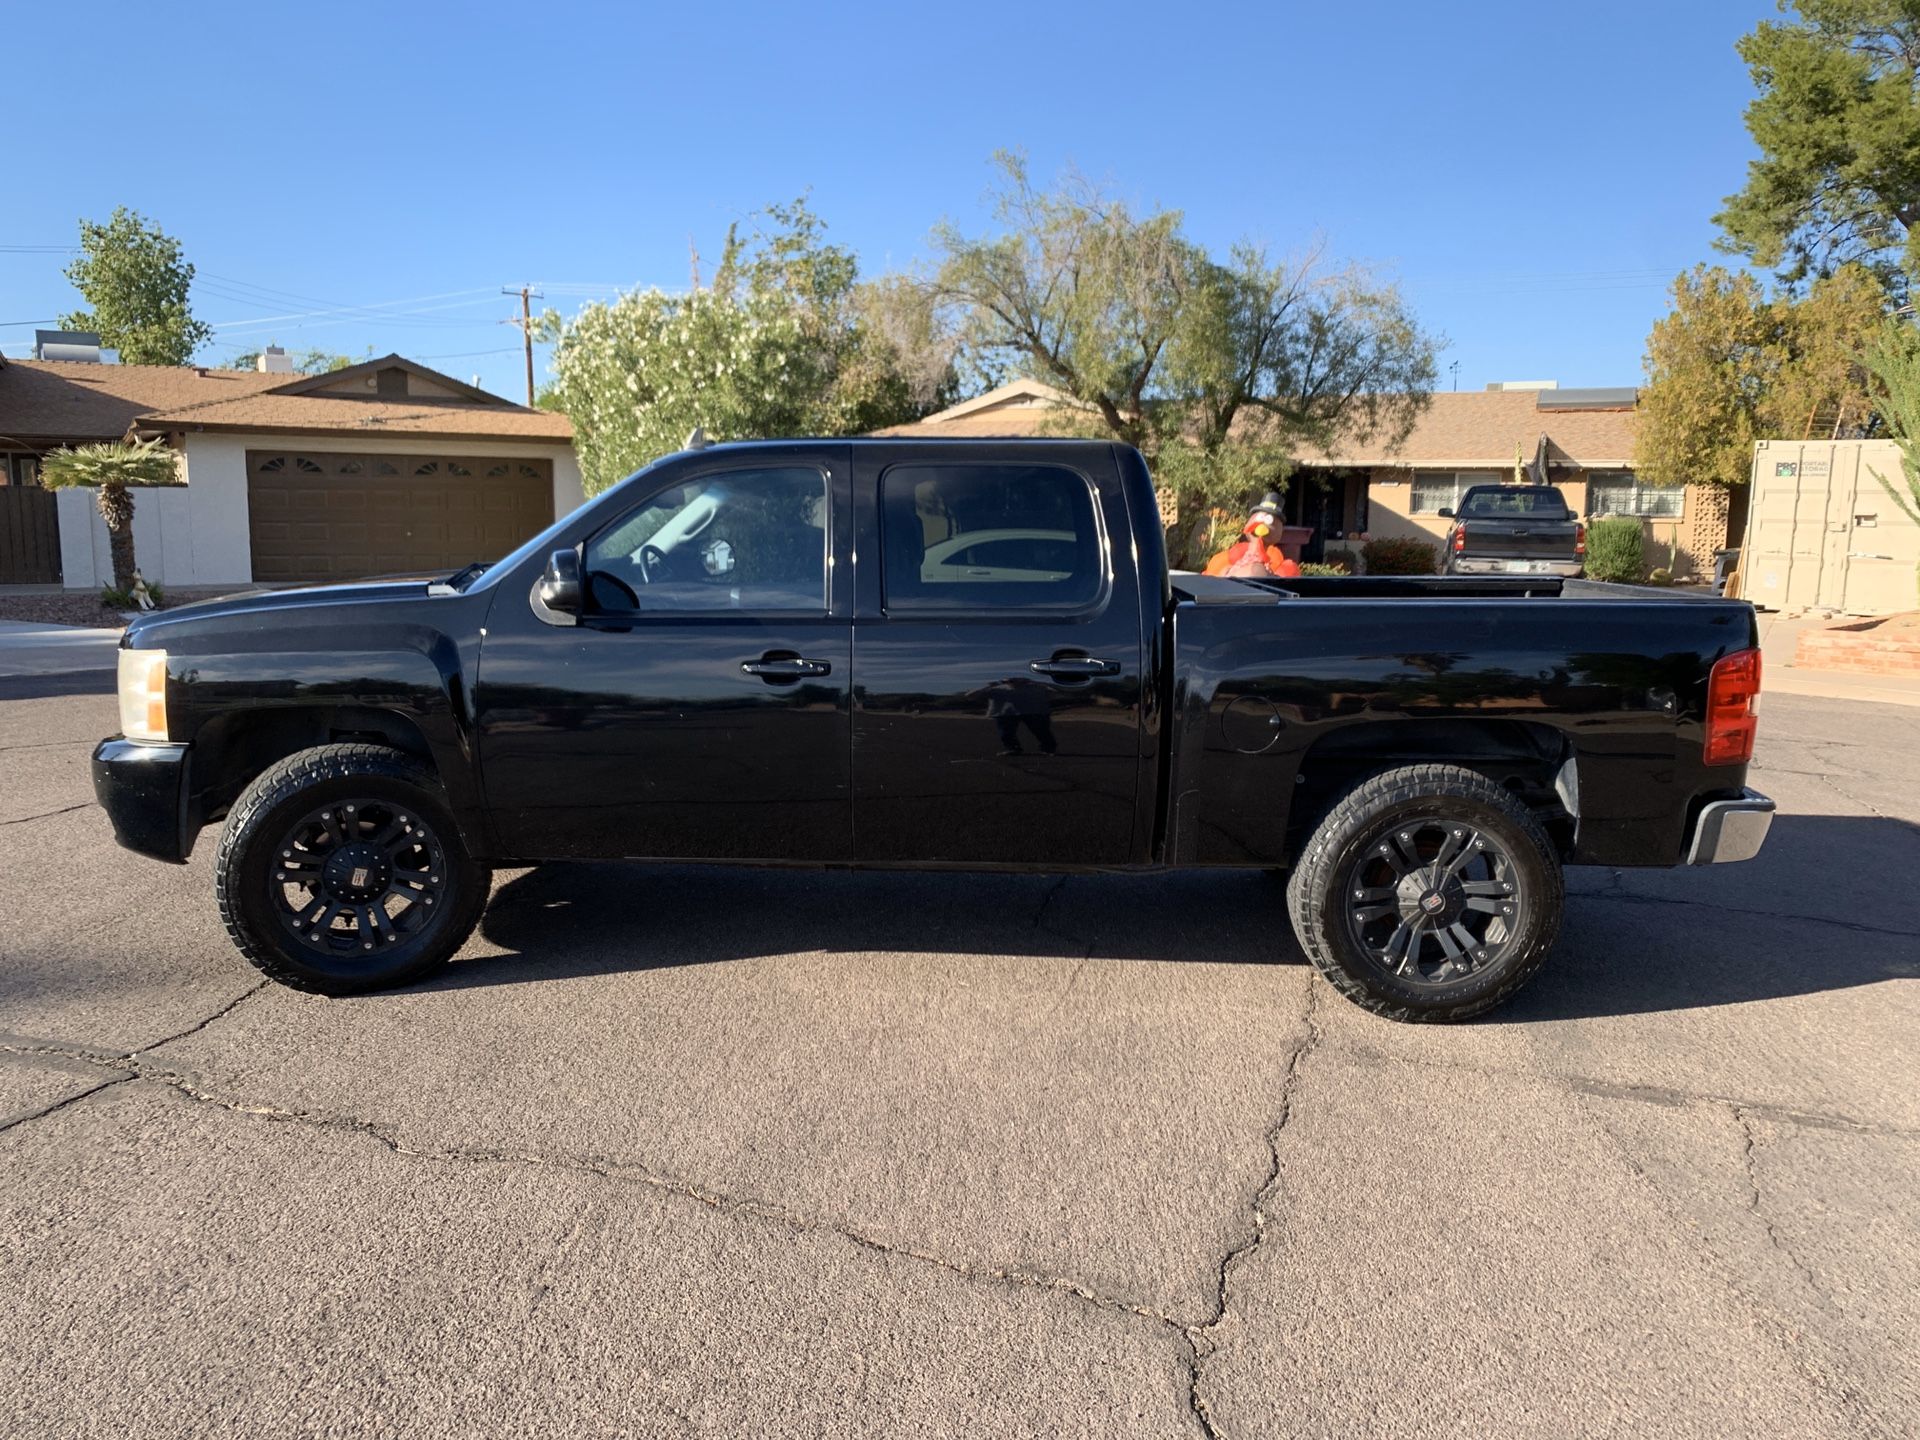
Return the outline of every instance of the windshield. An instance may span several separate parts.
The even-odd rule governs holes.
[[[489,566],[465,588],[469,590],[483,588],[498,581],[532,556],[546,553],[551,546],[552,537],[563,528],[569,528],[589,510],[599,510],[612,503],[612,499],[639,478],[646,475],[661,462],[657,460],[589,500],[586,505],[559,517],[549,526],[533,536],[512,552]]]
[[[1569,512],[1564,500],[1556,489],[1549,487],[1504,487],[1476,487],[1465,496],[1459,513],[1463,517],[1525,516],[1539,518],[1565,518]]]

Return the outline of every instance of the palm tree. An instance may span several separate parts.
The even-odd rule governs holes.
[[[44,457],[41,468],[42,485],[54,489],[85,485],[96,489],[99,510],[109,532],[115,589],[129,593],[135,582],[136,557],[132,525],[134,498],[129,487],[175,485],[181,483],[176,454],[156,440],[131,444],[100,443],[58,450]]]

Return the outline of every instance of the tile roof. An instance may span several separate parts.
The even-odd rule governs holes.
[[[1405,443],[1390,451],[1384,440],[1342,445],[1331,453],[1305,453],[1300,459],[1309,464],[1373,467],[1499,468],[1512,466],[1517,447],[1526,460],[1532,460],[1542,433],[1550,439],[1550,461],[1584,467],[1631,464],[1637,416],[1632,408],[1540,411],[1535,402],[1538,392],[1518,391],[1437,392]]]
[[[321,377],[201,368],[8,359],[0,368],[0,445],[10,440],[38,444],[111,440],[183,430],[256,431],[302,434],[402,435],[462,439],[565,443],[571,440],[571,424],[564,415],[526,408],[476,391],[458,381],[403,360],[403,367],[480,399],[300,393]],[[371,371],[399,356],[357,367]]]
[[[179,430],[246,431],[305,434],[408,435],[466,439],[492,439],[567,443],[573,434],[566,415],[507,404],[490,405],[393,397],[267,393],[214,400],[141,415],[135,428],[143,435]]]
[[[1631,465],[1637,416],[1630,407],[1542,411],[1536,404],[1537,395],[1554,393],[1509,390],[1436,393],[1405,443],[1390,452],[1383,440],[1341,446],[1333,452],[1305,452],[1299,457],[1304,464],[1356,467],[1411,467],[1501,469],[1512,466],[1517,448],[1531,462],[1543,433],[1549,437],[1549,459],[1557,464],[1585,467]],[[911,423],[873,432],[881,436],[1026,437],[1045,433],[1050,407],[1030,402],[981,406],[971,403]]]
[[[287,380],[284,375],[187,367],[9,359],[0,368],[0,441],[109,441],[123,439],[136,417],[154,410],[257,394]]]
[[[1071,403],[1065,393],[1032,379],[1019,379],[911,423],[888,427],[872,432],[875,436],[898,436],[920,438],[1025,438],[1051,432],[1045,427],[1060,405]]]

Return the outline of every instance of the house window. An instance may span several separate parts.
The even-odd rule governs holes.
[[[1444,509],[1457,509],[1462,495],[1470,486],[1499,484],[1502,478],[1496,472],[1417,472],[1412,482],[1411,512],[1415,514],[1435,514]]]
[[[1611,515],[1677,519],[1684,517],[1685,491],[1681,486],[1661,486],[1642,483],[1632,471],[1595,472],[1589,479],[1587,512],[1594,517]]]

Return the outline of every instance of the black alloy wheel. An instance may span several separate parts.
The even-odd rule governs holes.
[[[1523,932],[1519,916],[1527,900],[1518,868],[1498,838],[1466,822],[1432,816],[1387,824],[1350,866],[1346,886],[1349,932],[1353,942],[1386,972],[1419,984],[1438,985],[1470,976],[1482,967],[1499,964]]]
[[[295,941],[328,958],[381,949],[418,934],[432,922],[435,904],[444,902],[446,883],[444,845],[420,816],[391,802],[363,796],[321,807],[300,819],[282,835],[268,883],[268,894],[282,924]]]
[[[1536,973],[1558,934],[1564,898],[1560,856],[1534,813],[1508,790],[1480,773],[1452,765],[1424,764],[1392,769],[1361,781],[1337,800],[1311,833],[1288,880],[1288,903],[1296,935],[1308,958],[1343,995],[1375,1014],[1399,1021],[1454,1021],[1482,1013],[1512,996]]]
[[[215,861],[216,894],[228,932],[249,961],[271,978],[294,988],[342,996],[422,979],[450,959],[478,923],[488,895],[490,873],[468,855],[433,771],[421,760],[385,746],[341,742],[298,752],[262,773],[232,806]]]

